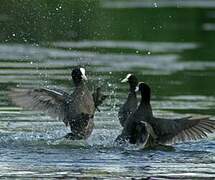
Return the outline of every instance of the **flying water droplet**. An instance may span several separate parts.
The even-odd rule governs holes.
[[[158,6],[156,2],[152,4],[155,6],[153,7],[157,8]]]
[[[110,83],[108,83],[108,87],[111,87],[113,85]]]

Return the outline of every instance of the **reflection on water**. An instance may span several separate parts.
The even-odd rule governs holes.
[[[103,7],[108,8],[115,8],[119,9],[124,8],[156,8],[160,7],[164,8],[168,7],[187,8],[214,8],[215,6],[215,2],[211,0],[203,0],[205,1],[197,0],[185,0],[175,1],[169,0],[155,1],[145,0],[147,1],[137,0],[130,1],[128,0],[103,0],[103,4],[102,2]]]
[[[196,48],[196,45],[193,43],[181,43],[161,42],[148,42],[128,41],[80,41],[78,42],[58,42],[54,43],[54,46],[58,47],[67,48],[83,48],[81,49],[88,48],[105,48],[124,49],[132,49],[137,50],[136,52],[138,55],[139,51],[147,51],[147,54],[153,53],[170,52],[168,53],[175,52],[179,52],[188,49],[192,49]]]
[[[214,168],[215,158],[215,135],[211,135],[208,139],[197,142],[184,143],[175,145],[175,151],[144,151],[135,146],[117,147],[113,142],[121,130],[117,117],[118,107],[125,98],[127,91],[127,85],[119,82],[128,73],[133,72],[142,80],[150,84],[153,88],[152,97],[152,103],[155,115],[165,117],[181,117],[189,115],[208,115],[215,119],[215,90],[214,79],[215,75],[214,34],[214,1],[208,1],[165,1],[153,3],[146,1],[113,1],[109,0],[93,1],[64,1],[58,2],[48,0],[17,3],[9,0],[1,6],[0,26],[2,30],[0,38],[0,153],[0,178],[64,178],[79,177],[90,178],[95,177],[108,179],[112,177],[119,179],[135,177],[180,178],[215,178]],[[72,142],[61,138],[70,131],[62,123],[39,112],[27,111],[13,105],[7,97],[8,90],[13,87],[39,87],[44,86],[61,88],[69,92],[73,89],[69,75],[72,68],[80,64],[86,66],[90,88],[95,84],[101,85],[106,94],[111,95],[95,116],[95,128],[91,137],[85,141]]]

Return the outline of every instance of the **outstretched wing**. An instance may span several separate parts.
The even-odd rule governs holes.
[[[202,118],[198,118],[186,117],[188,118],[174,119],[173,120],[169,119],[156,118],[155,117],[152,125],[154,129],[154,130],[158,137],[158,141],[162,143],[170,143],[181,142],[189,140],[194,140],[201,139],[208,136],[206,134],[211,133],[215,132],[215,120],[211,120],[207,117]]]
[[[68,103],[72,100],[69,94],[61,90],[53,89],[39,88],[41,89],[12,89],[9,93],[9,97],[11,98],[12,102],[19,106],[20,106],[27,109],[39,111],[42,111],[46,113],[50,116],[55,118],[57,117],[62,120],[67,125],[69,124],[68,123],[66,119],[66,110]]]

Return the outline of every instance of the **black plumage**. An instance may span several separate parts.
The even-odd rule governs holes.
[[[27,109],[42,111],[46,112],[49,116],[56,118],[57,117],[64,122],[66,126],[70,126],[71,132],[66,137],[73,139],[85,139],[90,136],[93,130],[94,124],[93,119],[96,108],[95,102],[92,94],[89,90],[84,81],[87,80],[85,73],[85,68],[75,68],[72,72],[72,77],[75,87],[75,88],[72,94],[70,94],[61,90],[57,89],[40,88],[38,89],[12,89],[9,93],[10,98],[15,104]]]
[[[125,79],[124,79],[120,82],[128,82],[129,84],[129,91],[128,96],[125,102],[120,108],[118,114],[118,116],[121,126],[125,127],[124,126],[124,124],[127,118],[136,110],[138,102],[136,94],[135,89],[138,84],[138,81],[135,75],[131,74],[128,74]]]
[[[172,144],[178,142],[182,142],[190,140],[194,140],[201,139],[207,137],[207,133],[213,133],[215,130],[215,121],[211,120],[207,117],[203,117],[197,118],[190,117],[171,119],[160,118],[154,117],[150,103],[151,89],[147,84],[143,82],[139,84],[139,90],[141,93],[141,101],[139,106],[135,112],[127,119],[126,123],[121,135],[117,139],[117,141],[124,141],[126,140],[133,144],[138,143],[141,136],[145,134],[149,137],[144,139],[149,142],[141,142],[151,146],[155,146],[161,144]],[[141,122],[146,124],[150,126],[145,133],[143,127],[142,133],[139,133],[138,136],[136,135],[138,131],[135,131]]]

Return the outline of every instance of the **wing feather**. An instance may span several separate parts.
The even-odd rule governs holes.
[[[154,122],[156,132],[158,135],[158,140],[162,143],[168,143],[181,142],[189,140],[194,140],[201,139],[207,137],[209,133],[211,133],[215,132],[215,120],[211,120],[207,117],[200,118],[196,118],[186,117],[188,118],[176,119],[172,119],[174,120],[168,119],[156,118]]]
[[[66,114],[65,109],[68,103],[72,100],[69,94],[61,90],[55,89],[39,88],[41,89],[12,89],[8,94],[11,99],[13,103],[26,109],[40,111],[42,111],[46,113],[50,116],[55,118],[57,117],[62,120],[63,120],[67,126],[68,122],[65,122],[66,116],[65,118]]]

